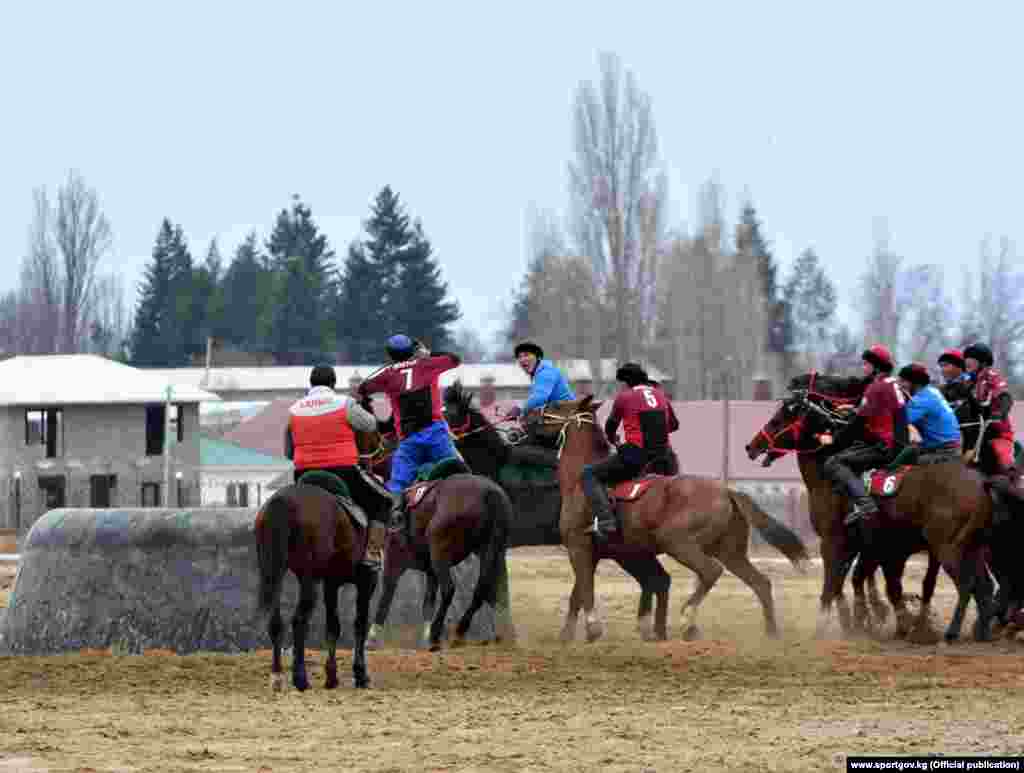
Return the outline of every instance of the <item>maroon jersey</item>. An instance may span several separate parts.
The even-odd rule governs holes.
[[[895,425],[904,410],[905,396],[896,379],[891,377],[875,379],[867,388],[857,411],[865,420],[865,433],[869,442],[881,442],[891,449],[895,443]]]
[[[454,354],[440,353],[423,359],[413,359],[392,364],[358,387],[363,394],[384,393],[389,398],[396,429],[400,439],[426,428],[434,422],[443,420],[441,395],[438,381],[441,374],[461,364],[460,358]]]
[[[606,423],[606,429],[609,439],[613,439],[620,421],[623,425],[626,443],[640,447],[650,451],[665,451],[668,446],[668,435],[679,427],[678,421],[664,392],[656,386],[644,384],[620,391],[616,397],[610,414]]]
[[[1008,384],[1006,380],[999,371],[991,367],[986,367],[978,373],[975,384],[973,396],[984,417],[990,420],[991,431],[998,436],[1013,438],[1013,429],[1009,409],[1012,405],[1012,398],[1009,393]]]

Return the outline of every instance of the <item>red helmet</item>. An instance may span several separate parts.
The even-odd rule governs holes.
[[[937,360],[938,364],[949,363],[961,369],[965,369],[965,362],[963,353],[961,350],[954,348],[944,350]]]
[[[885,347],[879,344],[876,344],[871,346],[862,353],[862,360],[870,363],[876,368],[885,372],[891,373],[894,368],[894,361],[891,352]]]

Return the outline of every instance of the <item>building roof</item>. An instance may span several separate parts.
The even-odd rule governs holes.
[[[132,367],[94,354],[18,356],[0,361],[0,405],[18,406],[128,403],[132,404],[163,402],[166,398],[167,386],[173,386],[172,401],[176,403],[197,403],[221,400],[218,395],[203,390],[186,379],[176,377],[173,370],[161,373]]]
[[[211,438],[200,435],[200,466],[205,467],[219,467],[240,468],[247,467],[290,468],[292,464],[290,460],[282,456],[263,453],[225,440]]]
[[[310,366],[272,366],[268,367],[233,367],[205,369],[201,367],[154,369],[145,371],[161,377],[215,392],[244,392],[305,390],[309,387]],[[497,388],[521,387],[525,389],[530,386],[530,379],[516,363],[477,363],[462,365],[441,375],[440,383],[443,388],[458,379],[469,388],[479,388],[485,378],[492,377]],[[381,365],[334,365],[338,390],[346,390],[353,376],[363,380],[380,369]],[[574,382],[592,380],[589,360],[572,359],[556,362],[566,373],[569,380]],[[607,357],[601,362],[602,382],[613,382],[618,362]],[[652,379],[665,381],[670,378],[652,365],[646,368]]]

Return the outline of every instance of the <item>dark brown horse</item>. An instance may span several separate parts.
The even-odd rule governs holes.
[[[394,594],[402,574],[410,568],[423,572],[428,580],[423,605],[424,638],[433,652],[441,648],[445,619],[455,593],[452,569],[474,553],[479,559],[478,579],[472,600],[456,627],[454,645],[462,643],[476,612],[487,602],[496,612],[495,640],[509,638],[511,628],[505,555],[509,526],[513,516],[511,503],[500,486],[481,476],[469,474],[465,465],[455,459],[440,463],[449,467],[458,466],[461,472],[439,479],[416,483],[407,492],[412,535],[392,531],[387,542],[383,586],[370,636],[376,638],[387,620]],[[440,589],[441,603],[436,607],[436,598]]]
[[[305,646],[309,623],[315,604],[316,584],[323,582],[326,614],[326,689],[338,687],[336,651],[341,631],[338,613],[338,591],[343,584],[355,584],[357,590],[356,609],[353,627],[353,675],[355,688],[369,687],[369,678],[366,661],[366,640],[369,624],[369,607],[377,582],[377,572],[361,563],[366,547],[366,530],[357,526],[332,494],[316,486],[293,484],[280,489],[260,509],[256,517],[255,530],[260,581],[259,608],[269,614],[269,633],[272,645],[272,686],[277,690],[283,686],[281,650],[284,627],[279,606],[285,574],[290,570],[297,576],[301,595],[293,619],[293,647],[292,678],[295,689],[304,690],[310,687],[305,666]]]
[[[722,564],[752,589],[762,605],[767,635],[776,636],[778,631],[770,580],[750,562],[748,554],[750,525],[755,526],[770,545],[781,551],[799,569],[808,558],[807,551],[797,535],[759,508],[750,497],[731,492],[716,480],[691,477],[654,476],[642,495],[630,501],[620,501],[617,506],[622,525],[621,538],[624,545],[651,556],[666,553],[696,573],[699,585],[683,607],[683,637],[692,639],[700,635],[696,623],[699,606],[723,572]],[[594,611],[594,562],[593,540],[587,529],[592,520],[591,507],[582,489],[581,476],[583,466],[607,457],[610,448],[594,415],[600,405],[587,396],[580,400],[565,401],[545,406],[540,432],[559,437],[560,454],[559,479],[562,496],[560,527],[562,541],[566,546],[576,576],[562,638],[569,639],[573,636],[580,607],[585,611],[588,641],[600,636],[602,627]]]
[[[509,464],[511,446],[504,434],[473,405],[473,394],[457,381],[444,391],[445,412],[455,435],[457,447],[473,470],[495,481],[500,481],[502,468]],[[671,578],[655,555],[614,543],[595,546],[593,556],[595,564],[603,559],[613,560],[626,572],[637,580],[642,590],[638,609],[637,626],[644,640],[667,640],[668,603]],[[561,544],[558,524],[562,498],[557,481],[551,484],[545,482],[515,481],[502,484],[513,504],[515,515],[509,534],[509,547]]]
[[[908,556],[922,548],[921,537],[956,584],[959,594],[958,605],[945,634],[947,642],[959,638],[966,606],[973,596],[979,610],[974,636],[981,641],[989,638],[992,586],[984,561],[984,530],[991,521],[992,505],[977,473],[957,462],[919,466],[908,471],[895,495],[879,500],[881,513],[878,540],[873,540],[868,560],[882,565],[891,601],[904,631],[910,623],[902,598],[901,576]],[[834,431],[843,419],[835,405],[857,399],[860,393],[857,379],[840,379],[808,374],[794,379],[789,388],[792,394],[746,447],[751,460],[766,454],[765,465],[789,452],[797,451],[800,470],[809,494],[812,523],[820,538],[824,573],[818,632],[824,633],[834,602],[840,598],[845,577],[861,545],[852,539],[843,522],[847,502],[824,476],[821,469],[830,449],[821,445],[818,435]],[[925,584],[924,595],[929,600],[934,587],[934,576]]]

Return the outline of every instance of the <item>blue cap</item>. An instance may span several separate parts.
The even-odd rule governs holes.
[[[407,335],[401,334],[397,334],[390,337],[387,342],[387,348],[397,351],[407,351],[413,349],[413,342]]]

